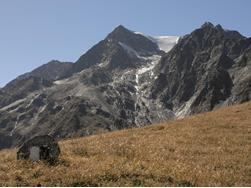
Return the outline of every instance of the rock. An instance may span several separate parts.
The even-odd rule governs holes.
[[[26,160],[37,161],[42,160],[50,163],[54,163],[57,160],[60,153],[60,149],[58,144],[54,139],[54,138],[48,135],[43,135],[45,136],[37,136],[25,142],[19,149],[17,153],[17,159],[20,160]]]

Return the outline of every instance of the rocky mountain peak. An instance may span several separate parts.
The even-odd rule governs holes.
[[[62,62],[58,60],[53,59],[51,60],[46,64],[49,65],[56,64],[57,65],[62,63],[66,63],[64,62]]]
[[[201,28],[214,28],[214,25],[210,22],[204,22],[206,23],[202,24]]]
[[[156,52],[159,51],[157,44],[148,38],[142,35],[132,31],[128,29],[121,25],[120,25],[114,29],[106,38],[106,40],[110,41],[117,42],[123,45],[124,44],[135,50],[138,53],[144,55],[151,55]]]
[[[224,30],[220,24],[214,25],[213,23],[209,22],[205,22],[205,23],[201,25],[201,29],[214,29],[220,31],[224,31]]]
[[[73,69],[75,70],[72,72],[79,72],[90,67],[99,65],[103,67],[108,67],[111,69],[121,68],[124,69],[130,67],[135,67],[138,62],[139,57],[142,56],[146,57],[151,56],[155,54],[159,54],[160,52],[158,45],[156,43],[144,36],[136,33],[128,29],[121,25],[117,26],[112,32],[108,34],[106,38],[95,45],[89,50],[79,58],[79,60],[75,63]]]
[[[223,30],[222,26],[219,24],[218,24],[214,27],[219,30]]]
[[[109,34],[108,34],[107,38],[114,38],[118,37],[122,35],[129,34],[131,34],[131,31],[123,26],[124,25],[120,25],[118,26]]]
[[[216,37],[221,37],[229,39],[241,39],[246,38],[243,36],[237,31],[232,30],[224,29],[220,24],[214,25],[213,24],[209,22],[206,22],[198,29],[202,31],[204,35],[208,35]]]

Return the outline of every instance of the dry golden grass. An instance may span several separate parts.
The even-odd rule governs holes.
[[[206,113],[167,123],[160,124],[137,129],[131,129],[77,139],[67,140],[60,142],[62,152],[58,164],[54,166],[50,166],[41,162],[37,163],[33,163],[28,161],[16,161],[15,150],[5,150],[0,152],[0,186],[35,186],[39,184],[43,186],[251,186],[251,102],[219,110],[210,113]]]

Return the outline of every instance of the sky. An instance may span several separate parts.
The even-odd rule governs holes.
[[[101,40],[117,26],[121,24],[129,29],[151,35],[155,36],[162,35],[170,35],[181,36],[190,33],[196,28],[200,27],[204,22],[209,21],[215,24],[221,24],[224,28],[237,30],[245,36],[251,37],[251,29],[250,25],[251,13],[251,0],[161,0],[35,0],[0,0],[0,88],[17,76],[30,71],[41,65],[53,60],[67,61],[74,62],[83,54],[96,43]]]

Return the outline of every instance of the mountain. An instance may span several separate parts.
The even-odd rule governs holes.
[[[156,68],[155,72],[159,74],[152,86],[151,90],[153,98],[160,101],[166,106],[174,111],[177,116],[183,116],[200,112],[209,111],[222,106],[249,101],[251,98],[251,38],[244,37],[235,31],[224,30],[220,25],[215,26],[210,23],[205,23],[201,28],[197,29],[190,34],[181,38],[179,42],[168,54],[164,55]]]
[[[251,183],[250,172],[250,155],[251,101],[243,104],[219,109],[212,112],[204,113],[184,118],[185,119],[151,125],[143,128],[135,128],[103,134],[90,136],[82,138],[62,140],[59,143],[61,151],[57,165],[51,166],[42,162],[16,161],[16,149],[8,149],[0,151],[0,186],[36,186],[39,184],[44,187],[63,186],[61,187],[74,186],[102,186],[121,187],[126,186],[130,187],[137,186],[147,187],[164,186],[181,186],[185,187],[194,186],[198,187],[207,186],[223,187],[227,186],[232,187],[250,187]]]
[[[137,32],[129,30],[122,26],[115,28],[106,38],[95,45],[78,59],[75,63],[63,63],[56,61],[47,64],[29,73],[19,77],[8,84],[0,90],[0,135],[4,136],[4,142],[0,142],[0,148],[19,145],[25,140],[35,135],[48,134],[56,138],[64,138],[94,134],[132,127],[138,127],[157,122],[179,118],[196,113],[213,110],[219,107],[247,101],[251,99],[250,52],[251,39],[243,36],[236,31],[226,30],[219,25],[215,26],[210,23],[206,23],[190,34],[181,37],[169,36],[153,37]]]
[[[121,25],[114,29],[105,39],[101,41],[93,47],[80,57],[74,65],[74,72],[79,72],[84,69],[88,68],[94,65],[105,66],[109,69],[116,69],[135,68],[140,65],[141,60],[140,56],[150,56],[159,52],[160,51],[156,43],[143,36],[139,34],[134,33]]]
[[[39,67],[28,73],[22,75],[18,77],[12,81],[8,83],[5,87],[0,90],[0,107],[2,107],[8,105],[13,102],[19,99],[21,99],[25,97],[32,92],[33,92],[42,88],[51,86],[53,81],[59,79],[66,77],[71,75],[72,66],[73,64],[69,62],[62,62],[54,60],[53,60]]]

